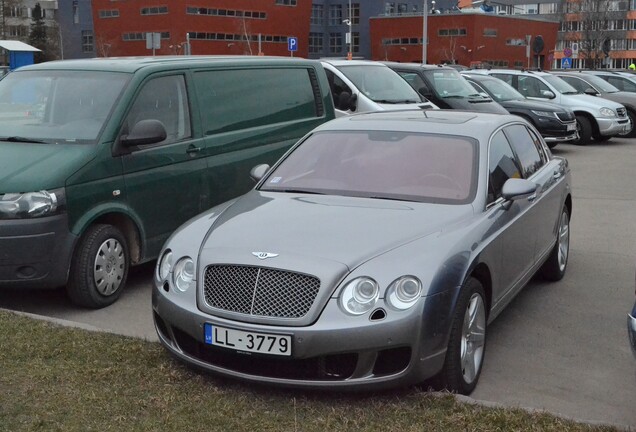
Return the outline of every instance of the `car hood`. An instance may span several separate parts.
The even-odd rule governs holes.
[[[603,98],[608,99],[626,106],[636,107],[636,94],[634,93],[619,91],[620,92],[609,93],[605,93],[600,96]]]
[[[71,145],[19,143],[0,142],[0,193],[28,192],[63,187],[68,177],[93,157],[94,153],[94,147],[90,145]]]
[[[447,98],[443,99],[452,109],[469,110],[469,111],[493,113],[500,114],[508,114],[508,111],[498,103],[491,98],[479,97],[475,97],[473,98]]]
[[[543,111],[564,112],[563,108],[555,104],[547,102],[543,102],[534,100],[525,99],[523,100],[511,100],[499,103],[506,108],[514,109],[531,110]]]
[[[373,257],[417,239],[440,231],[445,227],[473,214],[473,207],[469,205],[446,205],[336,196],[326,196],[252,191],[240,199],[217,218],[210,230],[202,247],[203,251],[218,248],[231,249],[253,259],[252,252],[263,252],[277,254],[284,260],[285,256],[313,258],[338,262],[352,269]],[[277,265],[271,260],[268,264]]]

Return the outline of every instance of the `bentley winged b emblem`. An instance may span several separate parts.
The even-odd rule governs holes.
[[[252,256],[253,255],[261,260],[265,260],[264,259],[277,257],[279,254],[274,253],[262,252],[252,252]]]

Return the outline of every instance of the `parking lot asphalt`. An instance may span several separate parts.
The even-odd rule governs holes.
[[[636,178],[634,165],[636,160],[636,139],[614,139],[606,143],[582,147],[560,144],[552,152],[569,160],[573,177],[573,212],[571,226],[571,251],[568,271],[564,279],[556,284],[534,279],[489,327],[486,355],[482,376],[472,398],[508,406],[544,410],[583,421],[636,428],[636,361],[632,356],[627,342],[626,319],[635,297],[636,229]],[[153,341],[157,340],[152,321],[150,298],[153,267],[152,262],[132,270],[128,286],[117,303],[101,310],[78,309],[69,303],[62,290],[53,291],[0,289],[0,307],[75,322],[112,332]]]

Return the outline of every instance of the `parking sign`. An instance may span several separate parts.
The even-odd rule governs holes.
[[[298,38],[296,37],[288,37],[288,49],[290,52],[294,52],[298,50]]]

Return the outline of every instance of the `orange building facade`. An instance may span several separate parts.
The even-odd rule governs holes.
[[[304,43],[298,43],[298,50],[294,55],[306,58],[308,54],[307,41],[309,37],[311,2],[304,0],[218,0],[211,2],[192,0],[175,0],[163,3],[126,0],[93,0],[92,5],[95,36],[95,52],[98,57],[186,54],[189,50],[193,55],[212,54],[256,55],[260,53],[266,55],[289,56],[288,38],[295,37]],[[147,33],[158,34],[150,48],[147,47]]]
[[[469,66],[487,63],[495,67],[517,68],[528,67],[540,67],[548,70],[553,61],[559,23],[520,16],[506,16],[478,13],[430,14],[427,20],[427,31],[429,42],[427,46],[427,64],[454,63]],[[405,62],[422,62],[422,37],[424,24],[421,15],[407,17],[379,17],[371,19],[370,33],[372,52],[372,59]],[[528,58],[527,41],[530,35],[530,49]],[[534,49],[544,45],[538,54]],[[540,35],[543,43],[535,43]]]

